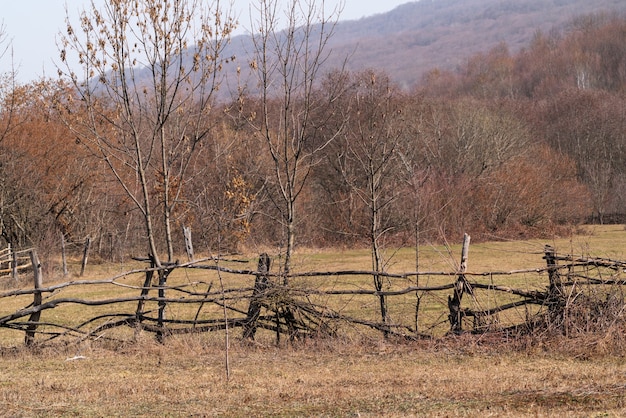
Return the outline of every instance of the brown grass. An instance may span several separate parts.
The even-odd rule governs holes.
[[[540,349],[523,351],[511,350],[498,344],[483,344],[474,337],[463,337],[435,343],[398,344],[380,341],[362,341],[358,344],[337,341],[311,343],[294,347],[246,346],[236,343],[230,348],[231,378],[226,381],[224,367],[224,351],[220,344],[195,337],[171,339],[164,347],[147,339],[131,346],[112,348],[93,343],[80,348],[84,359],[70,360],[77,353],[69,348],[48,348],[38,352],[17,351],[4,353],[0,358],[0,415],[13,416],[365,416],[622,416],[626,413],[626,363],[623,357],[604,356],[582,359],[556,351],[547,352]]]
[[[39,416],[387,416],[560,416],[626,416],[626,328],[622,309],[596,332],[583,329],[585,324],[570,324],[568,335],[541,330],[514,338],[503,334],[467,335],[416,342],[384,340],[379,334],[350,333],[338,338],[275,344],[271,333],[260,334],[257,343],[251,345],[240,341],[241,329],[231,331],[229,353],[230,379],[226,377],[225,333],[188,335],[169,337],[164,345],[157,344],[150,333],[141,333],[135,343],[98,339],[55,342],[29,349],[22,347],[23,333],[0,329],[0,376],[0,416],[22,417]],[[541,242],[477,244],[470,249],[470,265],[480,270],[496,266],[501,271],[526,266],[529,258],[541,267]],[[552,244],[571,252],[622,259],[626,234],[623,227],[612,226],[563,240],[553,240]],[[332,256],[323,252],[302,253],[301,264],[312,269],[332,270],[346,263],[352,268],[368,258],[361,252],[355,251]],[[445,249],[433,248],[422,260],[435,270],[449,264]],[[410,257],[398,257],[396,268],[410,270]],[[90,275],[104,277],[112,273],[104,266],[96,266]],[[512,256],[519,247],[529,249],[519,259]],[[64,311],[54,309],[45,315],[60,315]],[[454,246],[449,253],[456,257],[460,251]],[[79,306],[66,312],[81,314]],[[14,345],[4,337],[16,339]],[[493,258],[507,259],[504,264]]]

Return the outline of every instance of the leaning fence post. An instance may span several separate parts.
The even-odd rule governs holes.
[[[271,260],[268,254],[264,253],[259,256],[258,267],[253,292],[250,301],[247,315],[244,327],[243,338],[253,340],[257,329],[256,324],[260,314],[262,304],[260,300],[267,289],[268,283],[267,273],[269,272],[271,264]]]
[[[459,334],[462,332],[462,321],[463,313],[461,310],[461,302],[464,292],[467,291],[471,294],[471,288],[465,277],[465,273],[467,269],[467,264],[470,241],[470,237],[468,234],[464,234],[464,238],[461,257],[461,261],[457,278],[454,289],[454,296],[448,296],[449,320],[451,327],[450,333]]]
[[[25,343],[28,347],[34,343],[35,334],[41,314],[38,308],[42,303],[42,294],[40,290],[42,287],[42,268],[35,250],[31,250],[30,254],[34,275],[34,290],[35,288],[33,306],[35,310],[30,316],[25,338]]]

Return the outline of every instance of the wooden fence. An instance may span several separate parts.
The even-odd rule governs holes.
[[[30,249],[15,251],[9,244],[6,249],[0,250],[0,280],[5,280],[9,278],[16,282],[18,282],[19,274],[32,267],[31,259],[29,255],[31,251]]]
[[[125,272],[103,280],[77,280],[45,286],[35,250],[30,253],[34,279],[32,288],[6,290],[0,294],[0,345],[16,344],[16,335],[22,335],[27,345],[63,338],[133,340],[139,331],[153,332],[160,341],[173,334],[208,332],[239,328],[243,339],[268,338],[272,340],[371,334],[404,339],[434,338],[448,333],[506,331],[526,329],[541,320],[564,331],[576,325],[572,319],[580,302],[591,301],[587,318],[603,306],[613,305],[623,312],[626,261],[560,255],[550,246],[545,247],[542,266],[523,270],[475,273],[466,269],[470,237],[466,237],[459,270],[446,272],[383,272],[361,271],[305,272],[289,274],[289,286],[283,286],[285,276],[272,271],[272,261],[267,254],[261,255],[255,269],[238,269],[234,260],[203,259],[156,268],[147,258],[148,267]],[[373,284],[374,276],[383,277],[387,286],[381,291],[376,291]]]

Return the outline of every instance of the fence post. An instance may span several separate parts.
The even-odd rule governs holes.
[[[88,255],[91,244],[91,238],[87,236],[84,249],[80,275],[82,277],[84,274],[88,258]]]
[[[257,329],[256,324],[259,317],[262,304],[260,300],[267,289],[268,285],[268,280],[267,273],[269,272],[271,264],[271,260],[268,254],[264,253],[259,256],[258,267],[253,292],[250,301],[247,315],[243,331],[243,338],[253,340]]]
[[[17,253],[10,243],[9,244],[8,246],[11,257],[11,270],[12,278],[17,282],[19,278],[18,277],[18,262]]]
[[[31,250],[30,254],[34,275],[34,288],[35,290],[34,295],[33,308],[37,309],[42,303],[42,295],[40,290],[42,287],[42,268],[35,250]],[[41,314],[41,311],[37,310],[31,314],[29,319],[25,337],[25,344],[30,347],[34,342],[35,334]]]
[[[190,227],[183,226],[183,231],[186,253],[187,253],[188,261],[193,261],[194,259],[194,253],[192,240],[191,229]]]
[[[547,264],[549,277],[549,292],[560,292],[561,288],[561,281],[557,266],[556,259],[556,252],[554,248],[549,245],[545,245],[544,250],[544,258]]]
[[[471,293],[472,291],[465,277],[465,273],[467,269],[467,264],[470,241],[470,237],[468,234],[464,234],[464,238],[461,257],[461,261],[457,278],[454,289],[454,297],[448,296],[449,320],[451,326],[450,333],[459,334],[462,332],[462,321],[463,313],[461,310],[461,301],[465,291]]]
[[[544,250],[544,258],[546,262],[548,270],[549,280],[548,296],[547,301],[550,318],[552,322],[556,321],[560,323],[563,317],[563,307],[562,298],[563,294],[561,277],[560,276],[556,259],[556,251],[551,245],[545,245]]]

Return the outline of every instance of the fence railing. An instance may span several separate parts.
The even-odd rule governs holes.
[[[0,250],[0,280],[5,279],[9,277],[14,280],[17,281],[21,272],[29,269],[32,267],[30,255],[30,249],[16,251],[9,244],[5,249]]]
[[[533,323],[540,317],[559,327],[567,327],[568,315],[574,303],[603,294],[598,300],[624,305],[624,294],[626,261],[561,255],[551,246],[545,246],[543,267],[510,271],[472,272],[467,267],[468,236],[459,270],[446,272],[377,272],[361,270],[293,273],[289,275],[289,286],[284,286],[284,274],[272,272],[270,256],[262,254],[255,269],[236,269],[228,260],[206,259],[156,267],[147,259],[148,266],[99,280],[79,280],[45,286],[36,252],[30,251],[34,278],[32,288],[13,289],[0,293],[0,299],[11,303],[0,302],[0,345],[16,341],[14,333],[23,333],[26,345],[61,338],[134,338],[140,330],[154,333],[160,341],[173,334],[207,332],[239,328],[243,339],[259,338],[260,333],[279,342],[282,337],[293,339],[321,336],[330,337],[352,332],[377,334],[408,339],[431,338],[450,333],[501,331],[518,330]],[[387,284],[381,292],[373,286],[373,276],[382,277]],[[7,312],[1,311],[17,303],[23,304]]]

